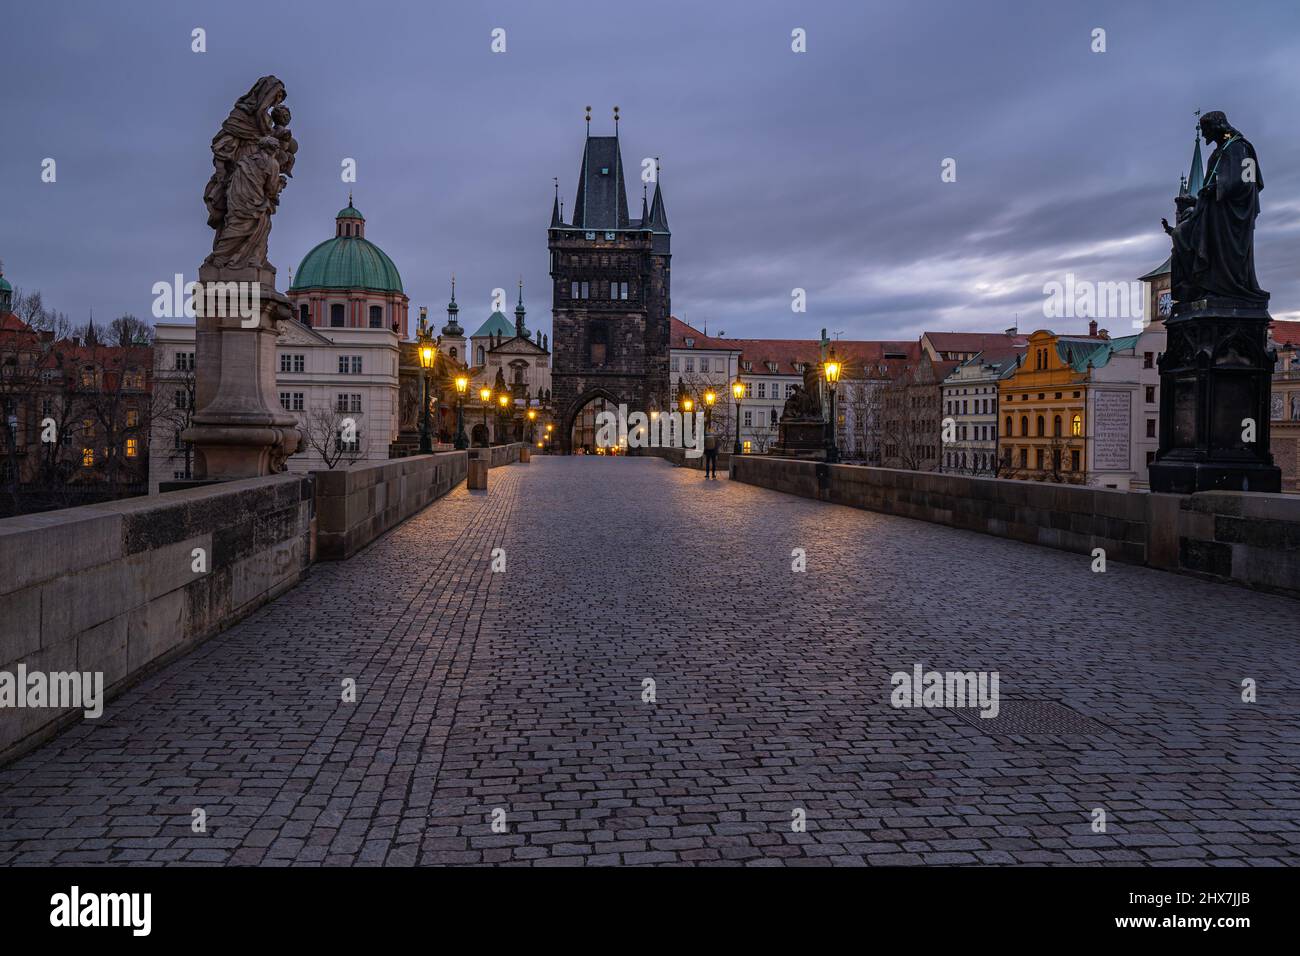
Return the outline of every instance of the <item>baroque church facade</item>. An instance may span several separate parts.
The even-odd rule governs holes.
[[[670,410],[672,402],[669,375],[671,260],[671,240],[657,168],[652,202],[643,190],[641,217],[630,218],[615,108],[615,136],[591,136],[589,118],[571,220],[565,223],[557,187],[548,234],[553,303],[552,358],[553,407],[563,454],[573,452],[573,426],[585,408],[593,403],[626,404],[630,411]]]

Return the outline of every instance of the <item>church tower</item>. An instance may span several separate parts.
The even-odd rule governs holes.
[[[570,223],[563,222],[557,183],[548,237],[553,295],[552,369],[553,399],[562,452],[572,452],[572,426],[585,406],[602,398],[608,405],[627,404],[629,412],[671,408],[668,374],[671,240],[657,166],[653,203],[643,198],[641,217],[630,219],[618,131],[618,107],[614,107],[615,135],[591,136],[588,107],[587,131]]]

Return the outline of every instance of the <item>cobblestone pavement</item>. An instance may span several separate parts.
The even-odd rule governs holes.
[[[1089,558],[783,495],[650,460],[579,457],[494,469],[488,496],[459,488],[346,563],[318,565],[301,586],[117,699],[99,721],[86,721],[0,773],[0,863],[454,864],[1295,864],[1300,856],[1299,603],[1113,562],[1105,574],[1091,573]],[[891,672],[924,669],[999,672],[1004,715],[990,722],[951,710],[891,708]],[[1001,725],[1022,700],[1054,701],[1100,723],[1091,727],[1027,726],[1022,736]],[[1241,679],[1257,680],[1258,703],[1241,702]],[[357,702],[341,702],[343,679],[357,680]],[[807,572],[791,571],[793,548],[806,549]],[[490,571],[493,548],[505,549],[505,573]],[[1093,808],[1106,810],[1106,832],[1093,832]],[[195,809],[206,812],[206,833],[191,832]],[[807,832],[792,832],[795,810],[805,811]],[[494,810],[504,811],[505,833],[492,829]],[[655,702],[643,702],[645,679],[654,680]]]

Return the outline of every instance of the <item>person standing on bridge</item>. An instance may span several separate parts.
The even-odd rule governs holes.
[[[718,438],[715,432],[709,430],[706,434],[704,441],[704,455],[705,475],[706,479],[712,478],[716,481],[716,471],[718,455]]]

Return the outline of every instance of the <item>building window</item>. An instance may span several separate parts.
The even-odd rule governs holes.
[[[1041,471],[1044,467],[1044,449],[1038,447],[1035,451],[1035,468]]]
[[[299,306],[299,321],[305,325],[310,325],[310,309],[308,303],[301,303]]]
[[[761,399],[766,398],[766,383],[760,381],[757,385],[757,397]]]
[[[689,373],[694,371],[694,357],[685,357],[685,371]]]
[[[290,410],[291,394],[285,390],[279,393],[280,403],[283,409]],[[178,442],[179,440],[179,432],[178,434]]]
[[[752,398],[752,382],[744,382],[744,397],[747,399]]]
[[[752,453],[752,443],[749,439],[742,442],[742,450],[744,454],[748,454]]]
[[[1143,361],[1143,368],[1149,369],[1154,367],[1154,352],[1144,352]]]
[[[373,305],[369,309],[369,327],[373,329],[379,329],[383,328],[383,306]]]
[[[670,369],[675,372],[679,370],[679,357],[673,356],[670,361]]]
[[[743,412],[743,425],[746,427],[752,427],[752,411],[747,410]]]
[[[1053,437],[1062,437],[1062,419],[1060,415],[1055,415],[1053,421]]]
[[[184,410],[189,408],[189,394],[187,390],[183,389],[178,389],[174,391],[174,407],[179,410]]]
[[[480,345],[477,348],[477,360],[476,364],[482,367],[485,363],[485,351],[484,346]]]
[[[350,396],[350,411],[358,413],[362,411],[362,397],[360,393],[352,393]]]
[[[1157,437],[1156,429],[1157,423],[1155,419],[1146,419],[1146,437],[1151,438]]]
[[[1147,404],[1154,404],[1156,401],[1156,387],[1151,385],[1145,387],[1145,400]]]
[[[304,392],[279,392],[280,403],[285,410],[294,411],[304,411]]]
[[[1028,467],[1028,448],[1020,448],[1020,467],[1023,469]]]
[[[1080,468],[1080,451],[1076,449],[1071,451],[1071,469],[1077,472]]]
[[[707,372],[709,369],[709,361],[707,357],[700,357],[699,362],[699,372]]]
[[[590,326],[590,336],[589,351],[590,363],[595,366],[603,366],[607,360],[608,330],[605,322],[597,321]],[[688,359],[687,371],[691,370]]]
[[[349,405],[349,396],[345,393],[336,394],[336,412],[347,412]]]
[[[125,444],[125,453],[127,458],[135,458],[138,454],[139,441],[135,438],[127,438]]]
[[[629,299],[629,286],[628,282],[619,282],[619,289],[620,292],[619,297],[623,300]]]
[[[95,461],[93,448],[89,447],[83,447],[82,452],[82,467],[88,468],[93,466]]]
[[[342,355],[338,357],[338,370],[339,374],[352,374],[357,375],[362,373],[362,357]]]
[[[193,352],[177,352],[174,358],[174,369],[180,371],[193,371],[195,366]]]
[[[1021,436],[1029,436],[1029,420],[1027,416],[1022,416],[1020,420]]]
[[[345,327],[345,307],[341,304],[335,304],[330,305],[330,327]]]
[[[1076,413],[1072,418],[1071,423],[1071,435],[1076,437],[1083,436],[1082,416]]]
[[[1005,433],[1009,438],[1013,433],[1013,420],[1011,416],[1007,416],[1005,419]]]
[[[138,411],[132,409],[127,411],[126,416],[126,424],[128,428],[133,428],[138,426],[139,422],[139,415]]]

